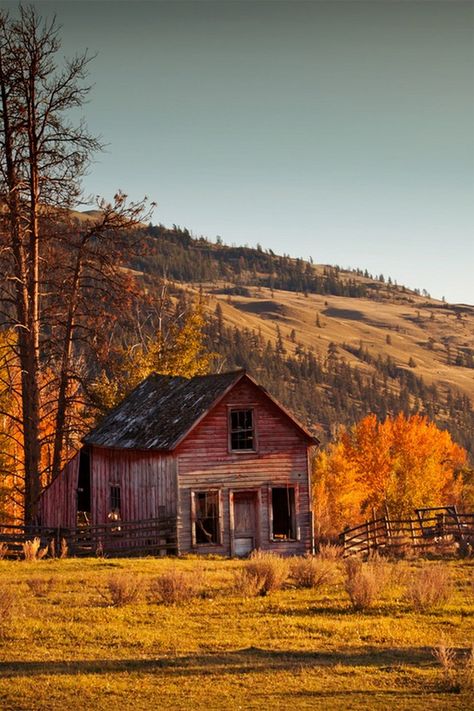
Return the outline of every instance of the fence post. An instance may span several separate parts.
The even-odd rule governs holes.
[[[377,526],[377,522],[375,508],[372,508],[373,531],[373,541],[375,550],[379,549],[378,548]]]
[[[385,532],[387,546],[391,544],[391,532],[390,521],[387,515],[384,515],[383,522],[384,520]]]
[[[412,543],[412,547],[415,548],[417,547],[415,532],[414,523],[412,519],[410,519],[410,528]]]
[[[343,550],[343,558],[346,552],[346,534],[345,530],[340,533],[339,538],[342,544]]]

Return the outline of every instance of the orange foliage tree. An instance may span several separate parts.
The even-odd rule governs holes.
[[[340,531],[347,525],[353,525],[371,513],[374,508],[379,514],[387,507],[392,515],[412,515],[415,508],[447,504],[458,504],[462,501],[463,487],[467,484],[461,474],[466,468],[467,456],[466,451],[452,440],[449,432],[441,430],[426,418],[419,415],[408,417],[400,414],[395,417],[387,417],[382,423],[373,415],[369,415],[342,435],[315,459],[313,469],[313,490],[316,531],[319,536],[330,536]]]

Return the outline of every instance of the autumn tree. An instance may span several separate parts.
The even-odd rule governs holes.
[[[86,53],[60,63],[58,59],[60,43],[56,21],[44,22],[34,8],[20,6],[18,19],[10,18],[6,12],[0,12],[0,194],[2,202],[0,215],[1,325],[13,329],[17,336],[10,350],[17,359],[20,376],[19,390],[24,479],[24,512],[26,524],[34,521],[37,503],[44,479],[43,450],[46,444],[52,447],[49,475],[57,474],[61,466],[69,425],[69,415],[80,398],[82,345],[95,346],[101,337],[100,330],[114,294],[123,290],[125,277],[122,271],[118,239],[125,227],[132,228],[143,218],[143,203],[129,203],[120,191],[110,203],[99,201],[98,218],[81,225],[71,219],[69,210],[81,200],[81,179],[100,143],[87,130],[83,122],[73,125],[70,112],[82,106],[88,94],[87,71],[90,59]],[[44,417],[55,422],[45,435]]]
[[[161,312],[156,328],[140,334],[140,328],[136,335],[142,336],[139,340],[121,347],[115,357],[115,362],[109,364],[108,373],[105,369],[91,387],[97,405],[103,410],[114,406],[145,378],[155,372],[164,375],[192,377],[209,373],[212,366],[213,354],[205,343],[204,319],[201,304],[186,306],[184,312],[175,314]]]
[[[453,442],[449,433],[440,429],[426,418],[416,415],[409,417],[400,414],[395,417],[387,417],[383,422],[378,420],[375,415],[369,415],[342,435],[315,459],[313,470],[315,515],[320,535],[333,535],[343,529],[345,525],[352,525],[375,510],[381,514],[387,506],[391,514],[402,516],[412,515],[415,508],[459,503],[462,499],[462,492],[467,483],[460,474],[465,470],[467,458],[465,450]]]

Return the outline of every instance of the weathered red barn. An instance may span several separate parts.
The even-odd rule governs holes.
[[[256,547],[289,555],[311,551],[313,543],[309,456],[317,440],[244,371],[188,378],[152,375],[146,379],[93,430],[85,437],[83,448],[41,496],[40,521],[44,526],[72,528],[82,519],[95,526],[111,520],[130,521],[165,518],[174,520],[177,552],[216,553],[226,555],[245,555]]]

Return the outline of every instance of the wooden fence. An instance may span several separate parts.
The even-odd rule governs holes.
[[[127,522],[117,521],[99,525],[78,527],[74,529],[52,528],[33,526],[27,527],[0,525],[0,544],[8,546],[7,557],[22,557],[23,543],[36,537],[40,539],[42,548],[48,546],[58,556],[64,539],[69,556],[106,556],[113,557],[122,556],[163,555],[177,551],[176,518],[169,518]]]
[[[446,544],[464,542],[474,546],[474,513],[459,513],[454,510],[447,513],[428,515],[421,515],[418,510],[416,518],[404,519],[391,518],[387,515],[378,518],[374,517],[352,528],[344,530],[339,537],[344,550],[344,556],[387,550],[396,553],[408,548],[421,553],[428,548],[439,547]]]

